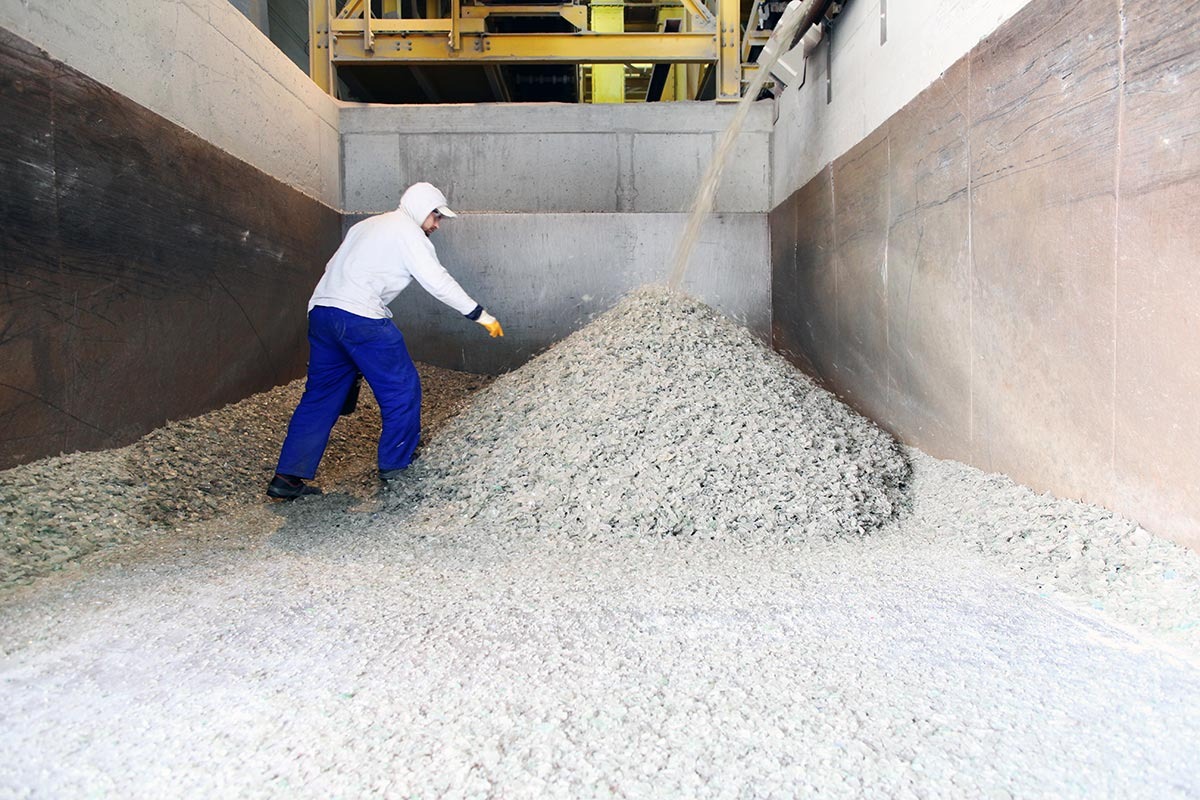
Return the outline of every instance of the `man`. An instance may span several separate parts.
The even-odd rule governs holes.
[[[419,438],[421,393],[419,378],[401,334],[391,320],[390,302],[414,279],[437,299],[486,328],[492,337],[504,336],[500,323],[465,293],[439,262],[429,236],[438,229],[442,219],[458,216],[447,207],[445,195],[429,183],[416,183],[404,192],[398,210],[371,217],[353,226],[330,261],[308,304],[310,356],[304,394],[290,422],[274,477],[266,490],[269,497],[288,499],[322,492],[304,481],[314,477],[332,428],[360,372],[371,387],[382,411],[382,428],[378,451],[379,476],[386,484],[410,465]]]

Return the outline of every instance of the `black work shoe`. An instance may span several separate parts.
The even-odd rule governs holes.
[[[400,469],[380,470],[378,474],[380,481],[387,485],[399,479],[407,472],[407,468],[398,468]]]
[[[306,485],[302,478],[276,474],[267,487],[267,495],[273,498],[290,500],[298,497],[312,495],[322,495],[322,490],[313,486]]]

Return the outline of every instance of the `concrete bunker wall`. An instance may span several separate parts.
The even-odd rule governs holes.
[[[923,63],[929,43],[965,26],[975,9],[938,10],[939,3],[891,4],[887,44],[880,44],[879,3],[852,3],[833,40],[833,102],[826,104],[823,50],[810,63],[809,85],[784,97],[773,152],[777,204],[771,213],[774,344],[778,349],[902,439],[934,454],[1009,475],[1037,489],[1106,505],[1179,542],[1200,548],[1200,427],[1196,426],[1200,380],[1196,209],[1200,205],[1200,23],[1188,3],[1104,0],[1070,5],[1038,0],[1008,10],[980,0],[987,11],[1016,13],[982,41],[964,38],[964,53],[901,108],[888,107],[878,90],[851,78],[863,73],[886,80],[880,63]]]
[[[666,281],[670,259],[716,139],[734,110],[711,103],[666,103],[622,106],[560,105],[499,105],[424,107],[346,106],[342,112],[344,188],[348,225],[365,215],[395,208],[406,185],[426,179],[442,187],[461,217],[443,226],[437,235],[438,255],[467,290],[503,320],[506,338],[493,342],[422,291],[403,292],[392,308],[414,357],[441,366],[480,372],[510,370],[611,306],[625,291],[645,283]],[[770,328],[770,265],[766,213],[769,209],[771,104],[756,105],[717,198],[715,218],[706,226],[688,277],[687,290],[768,339]]]
[[[891,8],[884,40],[879,1],[851,3],[833,38],[831,76],[818,50],[804,87],[784,94],[773,129],[769,103],[756,106],[698,251],[688,290],[743,322],[905,441],[1060,494],[1103,503],[1193,547],[1200,546],[1200,432],[1195,424],[1197,390],[1196,228],[1186,213],[1200,198],[1198,23],[1182,1],[1098,0],[1063,13],[1048,0],[979,0],[947,10],[933,0]],[[304,361],[304,302],[346,223],[394,207],[404,186],[424,178],[441,184],[464,215],[440,235],[439,252],[468,289],[505,319],[509,336],[494,344],[420,291],[404,293],[394,309],[416,357],[446,366],[493,372],[512,368],[602,311],[630,287],[661,277],[707,154],[733,109],[707,104],[601,107],[580,106],[342,107],[323,94],[225,0],[29,4],[0,0],[3,213],[0,466],[62,451],[120,445],[166,420],[196,414],[301,374]]]
[[[0,468],[58,452],[122,445],[169,419],[189,417],[299,376],[304,368],[304,302],[340,235],[337,106],[225,0],[35,3],[0,1],[0,215],[4,238],[0,258]]]

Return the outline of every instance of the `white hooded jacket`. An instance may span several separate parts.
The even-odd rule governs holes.
[[[459,285],[440,263],[433,245],[420,226],[431,212],[448,203],[443,193],[429,183],[417,183],[405,191],[398,210],[371,217],[352,226],[342,244],[331,259],[309,302],[308,311],[317,306],[331,306],[367,318],[389,318],[393,316],[388,304],[414,279],[434,297],[464,315],[469,315],[477,309],[477,304]]]

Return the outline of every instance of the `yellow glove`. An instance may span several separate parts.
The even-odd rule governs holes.
[[[494,317],[484,310],[476,321],[487,329],[491,337],[496,338],[504,335],[500,322]]]

